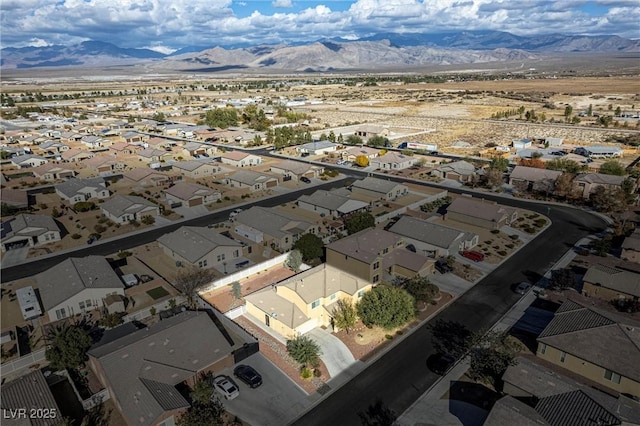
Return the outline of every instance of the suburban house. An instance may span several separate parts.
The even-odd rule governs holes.
[[[401,236],[405,239],[406,243],[414,246],[416,253],[420,253],[426,256],[435,257],[449,256],[464,250],[468,250],[474,247],[478,244],[479,238],[477,234],[462,231],[434,223],[410,216],[402,216],[396,223],[389,228],[390,232]]]
[[[33,171],[34,176],[42,180],[48,181],[52,181],[61,180],[67,178],[71,178],[75,176],[75,171],[62,165],[52,163],[48,163],[34,168]]]
[[[318,190],[310,195],[303,195],[299,197],[296,203],[300,208],[315,212],[321,216],[330,216],[336,218],[340,217],[360,211],[366,211],[369,207],[369,203],[357,200],[350,199],[350,198],[331,191],[322,190]]]
[[[620,269],[599,264],[596,264],[589,267],[583,278],[583,287],[582,294],[588,297],[594,297],[608,301],[629,299],[630,300],[636,300],[640,299],[640,274]]]
[[[528,190],[532,189],[537,183],[549,183],[552,189],[558,177],[563,173],[560,171],[522,166],[516,166],[511,173],[509,177],[509,184]]]
[[[64,161],[69,162],[80,162],[87,159],[93,158],[95,154],[94,153],[83,150],[77,148],[73,148],[62,153],[61,156]]]
[[[272,244],[278,249],[283,250],[287,250],[291,249],[293,245],[303,234],[310,233],[318,235],[320,230],[318,225],[307,222],[303,219],[288,215],[269,208],[255,206],[241,212],[234,218],[234,231],[239,235],[249,240],[257,243]]]
[[[552,137],[548,137],[544,139],[544,144],[550,147],[557,147],[562,145],[564,141],[564,139],[562,138]]]
[[[112,144],[109,148],[110,152],[117,156],[124,155],[133,155],[138,151],[143,149],[142,145],[137,145],[131,144],[124,142],[119,142]]]
[[[61,232],[56,221],[50,216],[25,214],[21,214],[2,222],[1,235],[1,243],[2,251],[10,250],[14,248],[27,247],[34,247],[56,241],[61,240]]]
[[[160,214],[158,205],[138,196],[130,196],[116,195],[111,199],[101,204],[101,207],[103,215],[117,223],[126,223],[134,220],[139,221],[145,216],[150,216],[154,217]]]
[[[338,148],[338,144],[332,142],[327,140],[312,142],[296,146],[296,151],[302,155],[324,155],[331,152],[335,152]]]
[[[220,163],[212,161],[207,161],[192,160],[188,161],[170,162],[172,170],[179,172],[182,176],[193,179],[198,179],[202,177],[215,175],[224,171],[232,171],[228,169],[220,167]]]
[[[40,144],[38,148],[44,153],[53,153],[51,154],[60,153],[66,151],[70,149],[69,145],[63,143],[59,141],[50,140]]]
[[[640,229],[636,229],[633,234],[625,238],[622,244],[621,249],[622,247],[621,257],[622,259],[637,263],[640,263]],[[4,200],[4,194],[5,190],[3,192],[3,202]]]
[[[439,178],[453,180],[459,182],[469,182],[476,174],[476,169],[474,165],[466,161],[462,160],[445,164],[431,171],[431,175]]]
[[[391,201],[406,195],[409,193],[408,187],[397,182],[371,177],[367,177],[364,179],[355,181],[351,187],[352,192],[355,194],[371,197],[374,199],[382,199],[387,201]]]
[[[90,149],[94,150],[102,148],[109,145],[110,141],[96,136],[88,135],[90,136],[85,136],[79,141]]]
[[[417,161],[416,157],[400,154],[396,152],[390,151],[383,155],[375,158],[370,161],[370,166],[371,166],[377,169],[390,170],[400,170],[408,168],[414,165]]]
[[[531,147],[533,142],[532,140],[525,138],[521,139],[512,141],[512,147],[516,149],[526,149]]]
[[[356,128],[354,135],[365,139],[369,139],[377,136],[386,137],[390,136],[390,130],[385,127],[374,125],[363,125]]]
[[[89,365],[103,385],[108,389],[115,406],[128,425],[147,426],[173,426],[190,404],[175,386],[183,384],[192,387],[203,372],[219,372],[234,365],[233,349],[245,342],[234,342],[222,325],[217,326],[210,316],[214,313],[186,311],[109,342],[92,347],[89,351]]]
[[[105,199],[109,197],[110,193],[103,178],[98,178],[76,179],[74,178],[55,185],[55,190],[61,199],[68,201],[72,204],[89,200],[93,198],[101,199]]]
[[[2,384],[2,400],[3,424],[10,426],[30,425],[39,426],[54,426],[60,424],[60,410],[44,375],[41,369],[35,369],[33,371]],[[31,412],[34,418],[36,413],[43,413],[38,418],[28,419]],[[24,417],[20,418],[21,410],[24,410]],[[10,413],[14,413],[14,419]]]
[[[278,185],[278,179],[273,176],[249,170],[245,170],[236,172],[224,179],[226,184],[233,188],[235,187],[240,188],[249,188],[251,192],[255,191],[264,190]]]
[[[7,188],[3,189],[2,188],[1,199],[2,204],[6,204],[10,209],[27,209],[29,206],[29,196],[27,191],[18,189],[10,189]],[[1,173],[0,177],[4,177]],[[3,180],[3,184],[5,183]]]
[[[290,160],[285,160],[271,167],[270,171],[275,174],[284,176],[282,180],[290,180],[299,181],[301,177],[314,178],[318,178],[325,169],[322,167]]]
[[[145,147],[148,147],[158,149],[164,149],[162,150],[171,149],[176,143],[176,142],[172,140],[160,137],[153,137],[146,141],[146,143]]]
[[[186,207],[191,207],[199,205],[205,205],[213,203],[221,198],[220,192],[202,185],[183,182],[179,182],[164,191],[167,199],[170,205],[174,205],[181,204]]]
[[[220,156],[220,160],[222,163],[230,165],[236,167],[243,167],[254,166],[258,165],[262,163],[262,157],[246,152],[240,151],[229,151],[224,153]]]
[[[517,219],[517,210],[502,206],[494,202],[474,199],[470,197],[463,196],[455,198],[447,208],[446,214],[443,219],[450,219],[491,230],[498,229],[503,226],[508,225]]]
[[[333,310],[338,300],[346,300],[355,304],[364,294],[372,288],[371,283],[325,263],[322,264],[246,296],[245,297],[247,313],[266,326],[288,339],[304,334],[317,327],[331,327]]]
[[[573,153],[586,157],[593,158],[609,158],[622,157],[623,151],[620,147],[616,146],[610,146],[594,145],[592,146],[588,146],[576,148]]]
[[[370,160],[378,157],[380,150],[378,149],[365,146],[360,147],[351,147],[345,150],[341,151],[342,159],[348,161],[355,162],[356,158],[360,156],[366,156]]]
[[[567,300],[559,307],[551,321],[538,337],[537,356],[549,362],[618,392],[640,397],[640,347],[638,343],[640,336],[640,323],[633,319],[594,308],[574,300]]]
[[[171,176],[165,173],[149,168],[135,168],[124,173],[123,177],[123,181],[131,185],[135,185],[141,187],[150,187],[161,186],[167,184],[173,180]]]
[[[214,229],[206,227],[196,227],[184,226],[173,232],[163,235],[157,240],[165,254],[173,259],[178,264],[195,266],[206,269],[213,268],[223,270],[223,264],[231,263],[243,255],[242,244],[219,233]]]
[[[173,159],[173,155],[171,151],[168,151],[149,147],[137,152],[137,155],[140,160],[147,163],[157,162],[161,162]]]
[[[96,309],[104,306],[104,299],[111,294],[117,294],[124,295],[124,284],[106,259],[101,256],[90,256],[81,258],[69,258],[35,276],[37,282],[44,313],[48,315],[49,323]]]
[[[583,198],[588,199],[597,187],[604,187],[608,189],[616,188],[620,188],[626,177],[622,176],[610,175],[598,173],[589,173],[585,174],[581,174],[575,177],[573,181],[574,188],[576,189]]]
[[[434,261],[420,254],[415,253],[406,249],[404,239],[396,234],[384,230],[373,228],[368,228],[357,233],[336,241],[325,246],[326,250],[326,263],[375,284],[384,281],[391,282],[395,276],[411,278],[417,275],[423,276],[434,271]]]
[[[144,140],[149,138],[147,135],[133,131],[129,131],[120,135],[122,139],[124,139],[125,143],[126,143],[130,144],[143,142]]]
[[[37,155],[29,154],[24,154],[26,155],[21,155],[11,158],[10,161],[13,165],[21,169],[24,168],[34,168],[42,165],[48,163],[48,160],[45,158]]]
[[[204,155],[206,156],[210,156],[216,153],[217,149],[215,146],[204,144],[197,142],[186,142],[182,148],[182,152],[186,157],[190,157],[197,158],[196,156],[200,156]]]
[[[83,164],[88,168],[94,171],[99,175],[104,176],[108,176],[113,174],[122,172],[125,168],[125,163],[109,157],[102,155],[98,155],[90,159],[83,161]]]

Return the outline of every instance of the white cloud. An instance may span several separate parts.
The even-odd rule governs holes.
[[[39,38],[33,38],[31,39],[30,39],[27,45],[29,46],[38,47],[46,47],[51,45],[51,43]]]
[[[292,1],[290,0],[275,0],[271,2],[271,5],[275,8],[292,8],[293,6]]]

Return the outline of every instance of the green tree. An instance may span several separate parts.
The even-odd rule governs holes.
[[[218,398],[210,396],[210,400],[205,403],[198,403],[194,402],[185,413],[181,415],[177,422],[177,426],[200,426],[204,425],[211,426],[221,426],[225,424],[223,417],[225,412],[225,408]]]
[[[347,144],[356,145],[362,145],[363,143],[363,139],[355,135],[350,135],[346,138],[346,142]]]
[[[626,174],[625,168],[619,161],[615,160],[610,160],[603,163],[600,167],[599,172],[603,174],[622,176]]]
[[[300,251],[298,250],[292,250],[287,257],[285,264],[286,267],[296,272],[299,271],[301,264],[302,266],[303,260],[302,255]]]
[[[362,230],[376,226],[375,225],[375,219],[370,213],[366,212],[356,212],[346,219],[346,228],[349,235],[354,234]]]
[[[617,117],[621,116],[622,112],[620,106],[617,106],[614,112],[614,115]]]
[[[551,160],[546,163],[546,168],[550,170],[554,170],[566,172],[574,174],[578,173],[584,170],[585,167],[581,165],[575,161],[567,159],[561,158]]]
[[[509,164],[509,160],[505,158],[499,157],[495,157],[497,158],[493,158],[489,166],[489,168],[493,170],[497,170],[501,172],[505,172],[508,168]]]
[[[571,105],[566,105],[564,113],[565,121],[569,121],[569,119],[573,111],[573,109]]]
[[[472,337],[470,355],[470,363],[469,376],[476,381],[482,380],[486,380],[494,384],[497,382],[508,367],[516,364],[515,358],[521,349],[521,344],[506,332],[502,331],[490,331],[487,333],[477,333]]]
[[[145,215],[141,217],[141,222],[146,225],[151,225],[155,223],[155,217],[151,215]]]
[[[339,299],[336,303],[336,305],[333,309],[332,314],[333,320],[333,324],[340,329],[345,329],[346,333],[349,334],[350,329],[354,327],[357,321],[357,313],[356,308],[350,300],[344,299]]]
[[[385,329],[391,329],[401,326],[405,324],[414,318],[414,311],[415,299],[405,290],[400,288],[384,285],[379,285],[363,295],[362,299],[357,304],[357,312],[363,323],[367,326],[377,325]]]
[[[116,312],[114,313],[109,313],[102,316],[99,321],[100,325],[110,328],[115,327],[123,323],[123,318],[125,314],[124,312]]]
[[[313,234],[308,233],[303,235],[294,243],[293,248],[301,253],[303,261],[309,261],[313,259],[320,258],[323,256],[323,241],[317,236]]]
[[[570,268],[562,268],[564,269],[552,270],[551,273],[551,288],[559,291],[574,287],[577,283],[577,278],[575,272]]]
[[[230,107],[226,107],[222,108],[217,108],[213,110],[207,111],[205,118],[205,122],[208,126],[212,127],[223,128],[227,128],[238,125],[238,118],[237,109]]]
[[[66,325],[56,326],[47,337],[50,345],[45,352],[45,356],[53,368],[58,370],[65,369],[73,369],[82,366],[87,358],[86,353],[93,343],[92,339],[80,324]]]
[[[463,324],[453,321],[449,321],[438,319],[435,322],[429,325],[432,337],[432,344],[437,353],[448,354],[457,359],[466,353],[469,348],[472,333]]]
[[[197,297],[199,289],[200,289],[211,282],[213,278],[213,274],[210,270],[193,267],[187,267],[189,268],[179,269],[175,276],[174,283],[175,287],[186,297],[188,306],[195,309]]]
[[[202,405],[209,403],[214,390],[212,383],[213,375],[211,372],[204,372],[200,374],[191,390],[190,395],[189,393],[191,399],[195,404]]]
[[[292,358],[304,367],[315,367],[319,365],[319,363],[321,352],[319,345],[310,337],[304,335],[300,335],[288,341],[287,339],[286,346],[287,351]]]
[[[161,112],[157,112],[153,114],[152,119],[153,120],[159,122],[166,122],[166,117],[164,113]]]
[[[385,405],[381,400],[377,399],[374,403],[368,406],[366,412],[357,412],[362,426],[390,426],[394,424],[397,417],[396,413],[390,408]]]
[[[598,186],[590,196],[590,200],[594,208],[599,211],[607,213],[623,211],[626,207],[627,197],[623,190],[619,187],[613,188],[606,188],[603,186]]]
[[[589,104],[587,111],[587,116],[591,117],[593,114],[593,108],[592,104]]]
[[[375,136],[373,137],[368,139],[367,141],[367,145],[373,147],[383,147],[386,145],[387,139],[381,136]]]
[[[404,289],[413,296],[416,301],[421,301],[427,303],[431,302],[439,293],[439,289],[438,286],[430,282],[429,278],[418,275],[412,278],[401,280],[397,283],[399,287]]]
[[[240,282],[236,281],[234,281],[231,285],[231,292],[232,294],[235,299],[241,299],[242,297],[242,288]]]
[[[595,254],[602,257],[606,257],[611,249],[612,245],[610,238],[603,238],[595,240],[591,243],[591,247],[595,252]]]
[[[336,141],[336,136],[332,129],[329,134],[327,138],[330,141],[335,143]]]

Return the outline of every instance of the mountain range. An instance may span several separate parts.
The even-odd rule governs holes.
[[[581,36],[554,34],[530,36],[518,36],[507,32],[491,31],[465,31],[433,34],[411,34],[381,33],[356,40],[347,40],[339,38],[325,39],[308,43],[269,45],[218,46],[211,48],[204,46],[187,46],[169,55],[146,49],[121,48],[110,43],[98,41],[87,41],[71,46],[54,45],[43,47],[3,48],[1,52],[0,67],[7,69],[16,69],[50,67],[101,67],[126,64],[133,65],[140,64],[160,70],[210,71],[247,68],[295,71],[370,70],[407,66],[466,64],[534,59],[545,55],[576,52],[621,53],[640,53],[640,40],[632,40],[613,35],[597,36]]]

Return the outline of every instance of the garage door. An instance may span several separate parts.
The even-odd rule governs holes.
[[[267,182],[266,186],[268,187],[272,187],[277,186],[277,181],[269,181],[271,182]]]
[[[201,205],[203,202],[203,198],[199,197],[200,198],[193,199],[188,202],[189,207],[195,206],[197,205]]]

